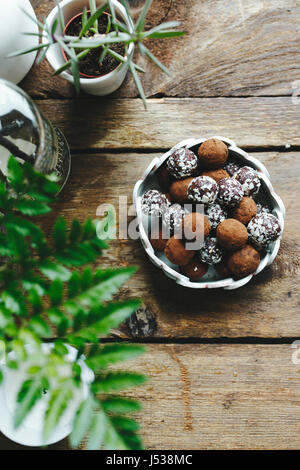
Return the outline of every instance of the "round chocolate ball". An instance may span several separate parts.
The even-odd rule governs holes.
[[[226,163],[228,156],[228,148],[221,140],[214,138],[205,141],[201,144],[198,150],[198,156],[201,166],[206,169],[216,169],[222,167]]]
[[[198,167],[198,159],[196,155],[190,150],[185,148],[181,148],[174,151],[174,153],[168,158],[167,163],[167,169],[171,175],[177,179],[185,178],[194,175]]]
[[[259,203],[261,202],[256,202],[257,208],[257,214],[264,213],[269,213],[271,212],[269,207],[265,204]]]
[[[170,205],[163,214],[162,219],[164,225],[169,231],[173,232],[173,231],[177,232],[181,230],[183,217],[185,216],[185,212],[181,205],[177,203]]]
[[[227,162],[224,166],[224,170],[231,176],[233,176],[240,168],[240,166],[236,163],[227,161]]]
[[[259,190],[261,185],[260,179],[256,171],[252,168],[248,166],[245,166],[241,168],[232,176],[238,181],[239,181],[242,186],[243,190],[245,196],[249,196],[258,193]]]
[[[177,202],[181,204],[188,202],[187,192],[189,184],[193,179],[193,177],[190,177],[182,180],[174,181],[171,185],[169,190],[172,201]]]
[[[164,251],[167,241],[166,237],[165,239],[162,232],[161,229],[158,233],[158,238],[151,238],[150,236],[149,240],[152,246],[155,251]]]
[[[248,239],[248,233],[246,227],[242,223],[235,219],[229,218],[219,224],[217,228],[216,235],[217,233],[217,238],[221,246],[230,251],[238,250],[245,245]]]
[[[182,222],[182,229],[183,237],[187,240],[191,241],[197,238],[199,239],[203,238],[203,242],[208,235],[210,231],[210,225],[209,221],[206,216],[198,212],[194,212],[185,216]]]
[[[195,250],[187,250],[183,241],[173,236],[167,242],[164,251],[165,256],[169,259],[170,262],[174,264],[179,266],[183,266],[187,264],[193,258],[195,254]]]
[[[210,223],[212,229],[216,229],[219,224],[227,218],[227,213],[219,204],[215,203],[213,204],[209,204],[205,209],[205,213]]]
[[[257,207],[255,202],[252,198],[248,197],[243,197],[238,205],[238,206],[235,207],[231,213],[231,217],[238,220],[239,221],[245,225],[247,225],[254,216],[256,215],[257,211]]]
[[[201,176],[193,178],[188,187],[187,193],[188,199],[196,203],[206,204],[213,203],[217,197],[218,189],[217,183],[213,179],[208,176]]]
[[[228,268],[235,278],[242,278],[247,276],[255,272],[259,265],[260,261],[260,256],[257,250],[250,245],[246,245],[239,250],[232,253],[228,256],[227,263]]]
[[[281,228],[278,219],[272,214],[265,213],[261,213],[253,217],[249,223],[247,228],[248,228],[249,237],[250,241],[254,243],[255,246],[260,248],[266,246],[271,243],[275,241],[280,236],[281,232]]]
[[[213,237],[209,237],[207,238],[206,238],[203,245],[199,251],[198,253],[200,258],[203,263],[206,263],[210,265],[214,265],[217,264],[222,261],[223,255],[223,251],[219,245],[217,239]]]
[[[206,273],[208,269],[208,266],[204,263],[197,259],[193,258],[189,263],[182,267],[181,268],[182,273],[186,276],[192,281],[196,281],[202,278]]]
[[[157,217],[162,215],[169,206],[170,204],[166,196],[157,190],[148,190],[142,197],[141,205],[142,211],[145,215],[149,215]]]
[[[235,179],[231,178],[227,178],[219,181],[218,186],[219,191],[218,194],[218,201],[222,204],[229,207],[234,207],[239,204],[243,196],[243,190],[241,184]]]
[[[210,170],[202,172],[201,176],[208,176],[212,178],[217,182],[218,182],[222,179],[227,178],[231,177],[230,176],[227,171],[223,170],[225,169],[219,168],[221,169],[211,170]]]

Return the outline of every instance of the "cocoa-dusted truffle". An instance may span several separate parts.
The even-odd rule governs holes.
[[[174,179],[170,174],[167,169],[166,164],[162,164],[157,171],[157,176],[160,188],[164,191],[167,192],[169,191],[170,186]]]
[[[214,265],[222,261],[223,255],[223,251],[219,245],[217,239],[213,237],[209,237],[207,238],[206,238],[203,245],[199,251],[198,253],[201,260],[201,261],[210,265]]]
[[[167,239],[163,238],[163,234],[161,230],[159,230],[158,234],[158,238],[151,238],[150,236],[149,240],[152,246],[155,251],[163,251],[165,248],[167,241]]]
[[[241,184],[235,179],[231,178],[227,178],[219,181],[218,186],[219,191],[218,194],[218,201],[222,204],[229,207],[234,207],[238,205],[243,196],[243,190]]]
[[[257,214],[264,213],[269,213],[271,212],[269,207],[265,204],[264,204],[257,202],[256,201],[257,209]]]
[[[228,149],[226,145],[222,141],[218,139],[213,138],[205,141],[201,144],[198,150],[198,156],[201,166],[205,169],[214,169],[222,167],[226,163],[228,156]]]
[[[247,276],[255,272],[259,265],[260,261],[260,256],[257,250],[256,250],[250,245],[246,245],[239,250],[234,252],[229,255],[227,261],[227,265],[229,269],[235,278],[242,278]]]
[[[214,179],[213,179],[208,176],[200,176],[194,178],[190,183],[188,187],[187,193],[188,199],[196,203],[206,204],[215,202],[216,197],[218,192],[218,188],[217,184]]]
[[[162,217],[162,220],[164,225],[168,230],[177,232],[181,229],[182,225],[182,220],[185,215],[185,212],[181,205],[177,203],[174,204],[167,208]]]
[[[219,224],[217,228],[216,235],[217,233],[217,238],[221,246],[230,251],[238,250],[240,248],[245,245],[248,239],[248,233],[246,227],[242,223],[235,219],[229,218]]]
[[[227,161],[223,168],[228,172],[230,176],[232,176],[238,171],[240,167],[237,163],[233,162],[229,162]]]
[[[156,216],[161,216],[168,207],[170,203],[164,194],[157,190],[149,190],[143,195],[141,204],[142,212],[146,215]]]
[[[187,190],[190,183],[193,179],[194,178],[190,177],[183,180],[179,180],[172,183],[169,190],[172,201],[177,202],[181,204],[188,202],[187,194]]]
[[[183,241],[173,236],[167,241],[164,253],[171,263],[175,264],[179,266],[183,266],[187,264],[195,255],[195,251],[186,249]]]
[[[242,186],[243,190],[245,196],[249,196],[258,193],[259,190],[261,185],[260,179],[256,171],[252,168],[248,166],[245,166],[241,168],[232,176],[238,181],[239,181]]]
[[[225,169],[219,168],[221,169],[211,170],[210,170],[202,172],[201,176],[208,176],[212,178],[217,182],[224,178],[229,178],[230,176],[227,171],[223,170]]]
[[[186,240],[193,240],[197,237],[199,239],[203,236],[203,240],[207,237],[210,231],[210,225],[209,221],[206,216],[198,212],[194,212],[185,216],[182,222],[182,231],[183,235]]]
[[[182,267],[181,268],[182,273],[186,276],[192,281],[196,281],[203,277],[206,273],[208,269],[208,266],[204,263],[197,259],[193,258],[189,263]]]
[[[259,213],[249,222],[248,227],[249,238],[256,246],[260,248],[265,246],[276,240],[280,236],[281,232],[281,228],[278,220],[273,214],[263,213]]]
[[[185,178],[194,175],[198,167],[198,159],[196,155],[190,150],[185,148],[181,148],[174,151],[174,153],[168,158],[167,163],[167,168],[170,174],[177,179]]]
[[[205,213],[211,225],[211,229],[216,229],[219,224],[227,218],[227,213],[219,204],[215,203],[213,204],[209,204],[205,209]]]
[[[239,221],[245,225],[247,225],[254,216],[256,215],[257,211],[257,207],[255,202],[252,198],[248,197],[243,197],[238,205],[238,206],[235,207],[231,213],[231,217],[238,220]]]

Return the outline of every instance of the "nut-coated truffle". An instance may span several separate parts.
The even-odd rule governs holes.
[[[275,241],[280,236],[281,232],[281,228],[278,219],[272,214],[265,213],[261,213],[254,216],[251,220],[248,225],[249,240],[254,243],[256,247],[263,247]]]
[[[205,213],[211,225],[211,229],[216,229],[219,224],[227,218],[227,213],[219,204],[215,203],[213,204],[209,204],[205,209]]]
[[[217,233],[217,238],[221,246],[230,251],[238,250],[245,245],[248,239],[248,233],[246,227],[242,223],[235,219],[229,218],[219,224],[217,228],[216,235]]]
[[[185,215],[185,212],[181,205],[177,203],[176,203],[171,205],[171,206],[167,208],[162,217],[162,221],[165,227],[172,232],[174,231],[176,232],[180,230],[181,230],[182,224],[182,220]]]
[[[222,141],[218,139],[213,138],[205,141],[201,144],[198,150],[198,156],[201,166],[205,169],[216,169],[222,167],[226,163],[228,156],[228,149],[226,145]]]
[[[146,215],[156,216],[157,217],[162,215],[165,210],[169,207],[170,203],[167,198],[164,194],[157,190],[149,190],[143,195],[141,203],[142,212]]]
[[[218,184],[218,190],[219,188],[218,197],[218,201],[223,205],[230,207],[234,207],[238,205],[243,196],[243,190],[241,185],[236,179],[230,178],[221,179]]]
[[[252,168],[248,166],[245,166],[241,168],[234,174],[233,178],[240,182],[241,185],[245,196],[249,196],[252,195],[257,194],[260,188],[261,184],[260,179],[256,171]]]
[[[203,277],[206,273],[208,269],[208,266],[204,263],[197,259],[193,258],[189,263],[182,267],[181,268],[182,273],[186,276],[192,281],[196,281]]]
[[[187,250],[183,241],[173,236],[167,241],[164,252],[165,255],[169,260],[172,263],[179,266],[183,266],[187,264],[193,258],[195,254],[195,250]]]
[[[221,168],[219,169],[213,170],[209,170],[202,172],[201,176],[208,176],[212,178],[217,182],[218,182],[222,179],[227,178],[231,177],[230,176],[228,172]]]
[[[169,190],[172,201],[177,202],[181,204],[188,202],[187,191],[188,187],[190,183],[193,179],[193,176],[182,180],[174,181],[171,185]]]
[[[244,247],[233,253],[229,254],[227,261],[227,265],[230,271],[235,278],[242,278],[247,276],[255,272],[259,265],[260,261],[260,256],[257,250],[250,245],[246,244]]]
[[[201,243],[201,238],[205,239],[209,235],[210,229],[210,225],[209,221],[206,216],[198,212],[194,212],[185,216],[182,222],[182,229],[183,237],[187,240],[193,241],[197,238]]]
[[[167,239],[163,238],[163,234],[161,230],[158,233],[158,238],[151,238],[150,236],[149,240],[152,246],[155,251],[164,251],[167,241]]]
[[[188,199],[196,203],[205,204],[213,203],[217,196],[218,191],[218,187],[216,181],[208,176],[200,176],[194,178],[190,183],[188,187],[187,193]]]
[[[254,216],[256,215],[257,211],[257,207],[255,202],[252,198],[248,197],[243,197],[238,205],[238,206],[235,207],[231,213],[231,217],[238,220],[239,221],[245,225],[247,225]]]
[[[257,214],[264,213],[269,213],[271,212],[269,207],[265,204],[259,203],[261,202],[256,202],[257,208]]]
[[[219,245],[217,239],[213,237],[207,237],[205,240],[203,245],[199,251],[198,254],[202,262],[206,263],[210,265],[214,265],[222,261],[223,255],[223,251]]]
[[[194,175],[198,167],[198,159],[196,155],[190,150],[186,148],[182,148],[174,151],[172,155],[168,158],[167,163],[167,168],[170,174],[177,179],[185,178]]]

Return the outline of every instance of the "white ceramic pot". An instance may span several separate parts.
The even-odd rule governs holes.
[[[89,387],[94,379],[94,374],[86,365],[83,360],[80,360],[82,385],[77,389],[72,401],[62,416],[61,420],[48,441],[44,442],[42,438],[44,416],[47,406],[49,397],[47,393],[41,398],[27,416],[22,424],[19,428],[15,429],[13,425],[13,419],[16,403],[16,397],[21,386],[27,376],[26,372],[30,364],[30,356],[17,370],[11,369],[2,364],[1,368],[4,378],[0,388],[0,431],[7,437],[13,441],[23,445],[36,447],[44,445],[50,445],[63,439],[71,433],[74,414],[82,400],[88,397]],[[69,352],[67,359],[71,362],[75,361],[77,353],[76,349],[67,345]],[[41,345],[44,352],[50,351],[53,346],[51,343]],[[9,353],[9,358],[14,360],[14,353]],[[27,348],[29,353],[30,348]]]
[[[28,72],[32,66],[36,56],[36,52],[15,57],[9,58],[7,56],[12,53],[22,49],[29,49],[38,45],[38,37],[25,35],[22,33],[27,32],[38,33],[38,26],[21,10],[23,9],[34,18],[36,18],[33,8],[28,0],[0,0],[0,17],[1,21],[0,32],[0,77],[8,80],[16,84],[20,82]]]
[[[82,90],[93,95],[107,95],[113,92],[120,87],[125,78],[128,68],[127,64],[120,63],[113,71],[98,78],[80,78],[80,85]],[[89,0],[63,0],[60,4],[64,14],[65,24],[73,17],[79,13],[81,13],[85,7],[89,8]],[[61,48],[57,43],[49,48],[46,57],[51,66],[55,70],[64,64],[65,60],[61,52]],[[116,0],[112,0],[116,13],[124,22],[128,27],[130,31],[133,31],[133,25],[131,19],[129,18],[123,5]],[[48,16],[46,21],[50,29],[58,15],[57,7],[55,7]],[[64,70],[60,75],[68,81],[74,83],[72,75]],[[128,48],[128,55],[133,55],[134,44],[131,43]],[[102,1],[98,1],[96,6],[101,6],[106,2]],[[59,25],[57,30],[61,32],[61,31]],[[42,41],[47,42],[46,37]]]

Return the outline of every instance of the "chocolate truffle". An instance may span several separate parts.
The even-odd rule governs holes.
[[[205,141],[201,144],[198,150],[198,156],[201,166],[205,169],[216,169],[222,167],[226,163],[228,156],[228,149],[226,145],[222,141],[218,139],[213,138]]]
[[[238,250],[240,248],[245,245],[248,239],[248,233],[246,227],[242,223],[235,219],[229,218],[219,224],[217,228],[216,235],[217,233],[217,238],[221,246],[230,251]]]
[[[275,241],[279,237],[281,233],[281,228],[278,219],[272,214],[265,213],[261,213],[254,216],[248,225],[249,238],[255,245],[255,246],[260,248],[265,246]]]
[[[162,190],[168,192],[171,184],[173,181],[173,179],[167,169],[166,164],[162,164],[157,171],[157,176],[160,187]]]
[[[211,204],[206,207],[205,209],[205,213],[210,223],[212,229],[216,229],[219,224],[220,223],[226,219],[227,215],[226,211],[218,204],[216,202],[215,204]]]
[[[167,241],[167,239],[165,239],[164,240],[162,231],[160,230],[158,234],[158,238],[151,238],[150,236],[149,240],[152,246],[155,251],[163,251],[166,245]]]
[[[197,237],[198,238],[203,237],[203,241],[207,237],[210,231],[210,225],[209,221],[206,216],[198,212],[194,212],[185,216],[182,222],[182,231],[183,235],[186,240],[193,240]]]
[[[199,260],[193,258],[190,262],[181,268],[182,273],[186,276],[192,281],[196,281],[198,280],[205,275],[208,269],[208,266],[204,263],[203,263]]]
[[[182,224],[182,220],[185,215],[185,212],[181,205],[177,203],[174,204],[167,208],[162,217],[162,220],[164,225],[168,230],[177,232],[177,231],[181,230]]]
[[[170,203],[164,194],[157,190],[149,190],[143,195],[141,204],[142,212],[146,215],[156,216],[161,216],[165,210],[169,207]]]
[[[257,214],[264,213],[269,213],[271,212],[269,208],[266,204],[261,204],[263,203],[256,202],[257,208]]]
[[[208,176],[200,176],[194,178],[190,183],[188,187],[187,193],[188,199],[196,203],[206,204],[215,202],[216,197],[218,192],[218,188],[217,184],[214,179],[213,179]]]
[[[243,196],[243,190],[241,184],[235,179],[231,178],[227,178],[219,181],[218,186],[219,190],[218,197],[218,201],[222,204],[229,207],[234,207],[238,205]]]
[[[203,246],[201,248],[198,253],[200,258],[203,263],[208,263],[206,264],[213,265],[218,263],[222,261],[223,255],[223,251],[219,245],[217,239],[213,237],[208,237],[204,242]]]
[[[227,265],[229,269],[235,278],[242,278],[247,276],[255,272],[259,265],[260,261],[260,256],[257,250],[255,250],[251,245],[247,245],[239,250],[234,252],[229,255],[227,261]]]
[[[237,163],[231,162],[227,162],[224,166],[224,170],[225,170],[230,174],[228,175],[232,176],[238,171],[240,167]]]
[[[183,180],[176,181],[172,183],[169,190],[172,201],[177,202],[181,204],[188,202],[187,194],[187,190],[190,183],[193,179],[194,178],[190,177]]]
[[[261,184],[260,179],[256,171],[252,168],[248,166],[245,166],[241,168],[235,173],[233,177],[238,181],[239,181],[242,186],[243,190],[245,196],[249,196],[258,193]]]
[[[181,266],[186,265],[193,258],[195,254],[195,250],[188,250],[186,249],[183,241],[173,236],[167,241],[164,253],[171,263]]]
[[[223,169],[222,168],[215,170],[211,170],[205,171],[200,175],[203,176],[208,176],[212,178],[217,182],[224,178],[228,178],[231,176]]]
[[[167,169],[171,175],[177,179],[185,178],[194,175],[198,167],[198,159],[196,155],[190,150],[185,148],[181,148],[174,151],[174,153],[168,158],[167,163]]]
[[[257,211],[257,207],[255,202],[252,198],[248,197],[243,197],[238,205],[238,206],[235,207],[231,213],[231,217],[238,220],[239,221],[245,225],[247,225],[254,216],[256,215]]]
[[[219,263],[213,266],[219,275],[223,278],[233,277],[227,266],[227,259],[225,258]]]

